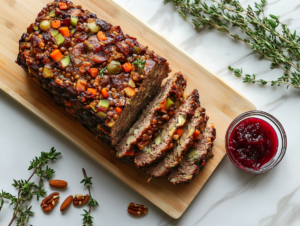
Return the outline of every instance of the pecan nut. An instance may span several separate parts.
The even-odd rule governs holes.
[[[128,213],[129,213],[133,215],[143,215],[147,214],[148,210],[148,208],[146,206],[138,204],[132,203],[130,203],[128,207]]]
[[[88,194],[84,196],[80,194],[77,194],[73,200],[73,205],[76,206],[82,205],[88,202],[89,200],[89,196]]]
[[[55,192],[53,193],[48,196],[42,201],[41,206],[44,212],[47,212],[53,209],[55,205],[59,202],[59,193],[57,192]]]

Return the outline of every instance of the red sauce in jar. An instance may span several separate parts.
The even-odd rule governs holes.
[[[231,156],[236,163],[242,168],[246,168],[256,170],[260,169],[263,165],[270,161],[275,155],[277,151],[278,147],[278,138],[276,133],[272,126],[267,122],[261,119],[257,118],[247,118],[236,125],[231,134],[229,140],[228,146],[228,150]]]

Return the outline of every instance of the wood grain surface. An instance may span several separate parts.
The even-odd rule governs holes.
[[[125,33],[137,38],[140,43],[147,45],[158,54],[168,59],[173,72],[180,71],[187,77],[188,85],[187,91],[198,88],[202,106],[206,108],[211,121],[215,124],[217,131],[217,137],[213,151],[214,156],[202,172],[188,185],[173,185],[165,179],[153,179],[147,184],[148,174],[132,165],[123,164],[111,153],[111,149],[100,141],[95,140],[94,136],[82,126],[63,109],[55,105],[53,100],[33,81],[28,79],[25,73],[15,62],[18,51],[18,41],[27,28],[35,19],[38,13],[49,1],[45,0],[0,0],[1,5],[0,10],[0,89],[17,101],[73,143],[103,166],[114,175],[148,199],[173,218],[179,218],[187,208],[226,154],[224,143],[225,132],[230,123],[235,117],[244,112],[255,109],[254,105],[222,81],[214,74],[199,64],[184,52],[154,31],[141,21],[114,2],[110,0],[73,0],[74,4],[79,4],[92,12],[97,14],[99,18],[106,20],[114,25],[120,25]]]

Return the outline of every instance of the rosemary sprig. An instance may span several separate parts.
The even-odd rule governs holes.
[[[141,74],[143,69],[144,69],[146,61],[147,60],[141,60],[143,59],[139,58],[134,62],[132,63],[138,67],[139,74],[140,73]]]
[[[283,75],[276,80],[268,81],[261,79],[256,79],[256,75],[242,74],[242,70],[237,68],[227,67],[238,77],[243,77],[243,81],[249,83],[261,83],[263,86],[269,83],[273,86],[279,86],[285,84],[300,89],[300,38],[295,31],[292,33],[286,24],[280,22],[279,17],[271,14],[268,18],[264,14],[264,6],[266,6],[266,0],[261,0],[261,3],[255,3],[255,10],[250,6],[244,8],[238,0],[210,0],[210,6],[202,0],[165,0],[165,2],[172,2],[174,6],[179,7],[179,14],[195,25],[195,27],[206,26],[210,28],[215,28],[220,31],[228,34],[237,40],[244,42],[260,55],[260,59],[265,58],[271,61],[271,69],[279,67],[283,70]],[[231,33],[229,23],[233,27],[239,27],[249,39],[240,37],[238,34]],[[277,30],[279,26],[283,27],[281,33]],[[189,19],[188,14],[193,18]]]
[[[14,210],[12,219],[8,225],[10,226],[17,219],[17,226],[21,226],[28,222],[30,217],[34,214],[31,210],[32,206],[31,205],[31,201],[34,196],[39,200],[40,197],[44,197],[46,195],[46,191],[43,189],[44,185],[43,182],[43,178],[50,179],[55,172],[55,171],[47,166],[45,170],[43,170],[44,166],[51,160],[56,160],[61,153],[56,152],[56,151],[53,147],[48,153],[42,152],[40,157],[35,157],[30,163],[28,170],[34,170],[28,180],[14,180],[13,186],[18,189],[18,195],[14,196],[7,192],[2,191],[0,194],[0,201],[1,199],[0,207],[0,211],[2,208],[4,203],[4,199],[11,201],[10,205],[14,205]],[[36,183],[30,181],[35,174],[40,178],[38,186]]]
[[[99,206],[98,202],[94,199],[92,198],[91,193],[90,187],[92,184],[92,177],[87,177],[87,175],[85,169],[83,168],[82,170],[84,175],[84,179],[80,182],[83,183],[88,189],[90,198],[88,204],[89,210],[85,210],[84,208],[84,214],[82,214],[83,218],[83,226],[92,226],[93,222],[93,217],[90,215],[92,207],[94,207]]]

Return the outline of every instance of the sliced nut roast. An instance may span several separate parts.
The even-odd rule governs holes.
[[[47,212],[53,209],[55,205],[59,202],[59,193],[57,192],[55,192],[53,193],[48,196],[42,201],[41,206],[44,212]]]
[[[138,204],[132,203],[130,203],[128,207],[128,213],[129,213],[133,215],[143,215],[147,214],[148,210],[148,208],[146,206]]]
[[[64,202],[62,204],[60,208],[61,211],[65,210],[72,202],[73,201],[73,197],[71,194],[70,196],[66,198]]]
[[[77,194],[73,200],[73,205],[75,206],[79,206],[84,204],[88,202],[89,200],[89,196],[88,194],[84,196],[80,194]]]

